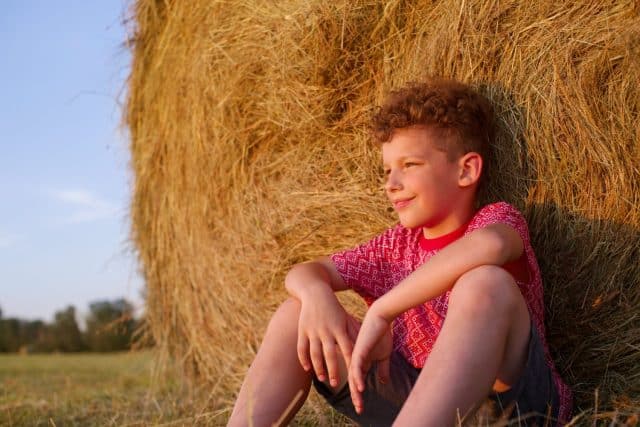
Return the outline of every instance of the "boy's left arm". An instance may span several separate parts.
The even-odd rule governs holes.
[[[517,260],[523,253],[524,247],[522,239],[516,230],[507,224],[497,223],[475,230],[445,247],[407,277],[391,290],[372,304],[365,316],[353,350],[351,364],[349,368],[349,380],[353,403],[357,410],[362,410],[361,393],[364,389],[364,378],[366,374],[364,367],[368,365],[369,359],[368,352],[389,329],[391,323],[399,314],[440,295],[452,288],[456,281],[466,272],[483,265],[492,265],[501,266],[511,261]]]
[[[501,266],[511,261],[517,260],[523,254],[523,242],[517,231],[509,225],[498,223],[478,229],[457,240],[441,250],[372,305],[370,310],[389,322],[402,313],[409,309],[436,297],[451,289],[457,280],[465,273],[477,267],[484,265],[492,265]]]

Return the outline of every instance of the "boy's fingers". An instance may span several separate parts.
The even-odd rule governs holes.
[[[336,353],[336,347],[334,343],[330,342],[324,342],[323,345],[324,361],[326,365],[331,386],[337,386],[339,382],[339,370]]]
[[[363,410],[363,405],[361,395],[358,391],[354,390],[352,391],[351,392],[351,397],[353,405],[356,411],[356,413],[361,414]]]
[[[352,365],[349,370],[350,376],[352,378],[353,382],[354,389],[359,392],[364,392],[364,386],[363,375],[366,371],[364,364],[364,360],[358,355],[354,355],[351,361]]]
[[[364,376],[362,370],[358,370],[358,372],[356,372],[356,385],[357,389],[359,392],[363,392],[365,388],[364,380]]]
[[[353,370],[349,368],[349,388],[352,402],[357,413],[360,414],[362,413],[363,406],[361,394],[357,388]]]
[[[344,358],[347,368],[350,366],[351,360],[351,355],[353,350],[353,346],[352,342],[349,337],[343,334],[344,335],[337,336],[336,339],[341,352]]]
[[[324,381],[326,379],[324,367],[324,363],[322,349],[322,345],[319,339],[311,339],[310,342],[310,350],[311,362],[317,377],[320,381]]]
[[[360,327],[360,322],[359,322],[354,318],[350,316],[347,321],[347,332],[351,340],[354,341],[356,340]]]
[[[299,360],[304,370],[307,371],[309,370],[311,366],[309,358],[309,342],[306,336],[302,335],[299,335],[297,345],[297,351]]]

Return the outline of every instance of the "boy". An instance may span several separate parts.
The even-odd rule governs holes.
[[[399,217],[400,224],[361,246],[291,268],[284,283],[291,297],[281,305],[272,318],[262,344],[242,386],[228,425],[268,426],[289,421],[301,406],[312,384],[339,411],[363,425],[430,426],[451,426],[469,417],[488,395],[507,416],[524,418],[526,423],[544,425],[547,419],[566,422],[571,411],[571,394],[554,369],[544,335],[542,284],[524,218],[514,207],[502,202],[476,209],[476,195],[488,146],[492,141],[493,111],[488,101],[469,87],[453,81],[436,79],[394,91],[373,119],[374,137],[381,143],[387,195]],[[363,297],[369,307],[361,326],[340,304],[333,293],[351,288]]]

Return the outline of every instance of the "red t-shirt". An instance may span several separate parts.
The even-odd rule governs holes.
[[[453,232],[435,239],[425,239],[421,226],[410,230],[399,224],[366,243],[351,249],[333,254],[331,258],[346,284],[361,296],[368,305],[386,293],[441,249],[458,238],[475,230],[497,223],[502,223],[512,226],[519,234],[524,244],[524,253],[520,259],[502,266],[513,275],[525,299],[532,319],[545,350],[546,361],[553,373],[554,381],[560,396],[559,420],[566,423],[570,415],[572,400],[571,391],[558,374],[550,355],[545,336],[544,319],[543,290],[539,267],[530,240],[527,223],[522,214],[508,203],[500,202],[484,206],[475,214],[468,224]],[[442,327],[447,310],[450,290],[439,296],[407,311],[396,318],[393,324],[394,350],[400,352],[415,368],[422,368]]]

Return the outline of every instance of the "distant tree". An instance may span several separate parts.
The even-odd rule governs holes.
[[[20,347],[20,319],[15,318],[0,319],[0,352],[17,352]]]
[[[75,306],[68,306],[66,309],[56,312],[54,316],[54,322],[51,326],[51,333],[53,336],[55,350],[63,352],[75,352],[85,350],[86,346],[83,338],[76,321],[75,310]]]
[[[87,329],[86,332],[86,342],[90,350],[101,352],[125,350],[130,348],[133,332],[135,328],[135,321],[133,317],[133,307],[129,302],[124,299],[118,299],[113,301],[98,301],[90,304],[90,312],[86,320]]]
[[[28,352],[48,352],[53,350],[53,346],[48,337],[49,331],[49,326],[41,320],[27,321],[22,320],[20,324],[19,340],[20,342],[20,350],[25,350]]]
[[[20,351],[35,352],[49,352],[56,349],[48,325],[41,320],[29,321],[16,318],[9,318],[5,319],[0,319],[0,352],[16,352]]]
[[[2,319],[2,311],[0,307],[0,352],[7,352],[6,345],[6,338],[4,334],[4,323]]]

